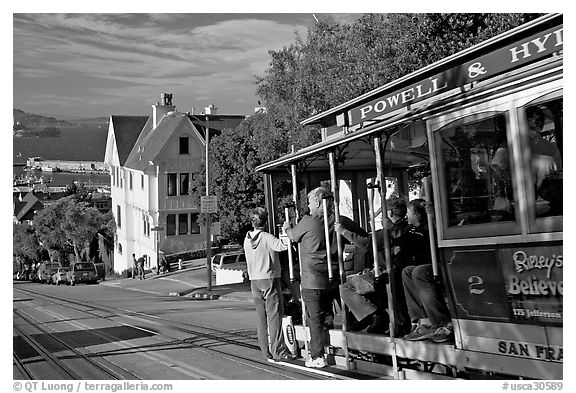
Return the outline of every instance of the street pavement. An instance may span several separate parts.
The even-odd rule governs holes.
[[[148,273],[143,281],[136,278],[120,278],[110,279],[100,282],[100,285],[106,285],[144,293],[168,296],[193,297],[195,298],[229,300],[252,302],[250,286],[250,282],[224,285],[213,285],[209,292],[207,286],[206,258],[182,262],[183,270],[174,270],[170,272],[159,275],[155,273]],[[216,282],[214,274],[212,278],[212,283]]]

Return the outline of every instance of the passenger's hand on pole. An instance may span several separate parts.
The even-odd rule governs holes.
[[[282,229],[283,229],[285,233],[287,229],[291,228],[291,225],[289,221],[285,221],[282,227]]]
[[[427,214],[434,218],[434,207],[432,203],[427,201],[426,203],[425,201],[425,209]]]
[[[337,233],[342,234],[344,230],[342,227],[341,223],[339,222],[335,222],[334,224],[334,228]]]

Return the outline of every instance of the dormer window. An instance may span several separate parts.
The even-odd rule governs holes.
[[[179,154],[182,155],[188,155],[189,153],[189,138],[187,137],[180,137],[179,140]]]

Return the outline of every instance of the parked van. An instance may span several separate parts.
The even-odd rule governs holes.
[[[39,283],[46,283],[50,282],[52,275],[57,272],[57,271],[61,266],[60,262],[55,262],[45,261],[39,265],[37,273]]]
[[[213,256],[212,261],[212,270],[214,271],[219,269],[224,268],[224,265],[228,265],[235,264],[243,262],[246,263],[246,259],[243,250],[238,250],[240,251],[236,251],[221,253],[219,253]]]

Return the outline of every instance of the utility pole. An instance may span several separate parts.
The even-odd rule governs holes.
[[[207,275],[207,290],[211,292],[212,286],[212,276],[211,259],[212,255],[211,246],[211,213],[209,212],[205,214],[207,214],[206,229],[206,235]],[[206,111],[205,116],[206,126],[205,131],[205,156],[206,178],[205,180],[206,184],[206,196],[209,197],[210,196],[209,189],[209,118],[208,111]]]

